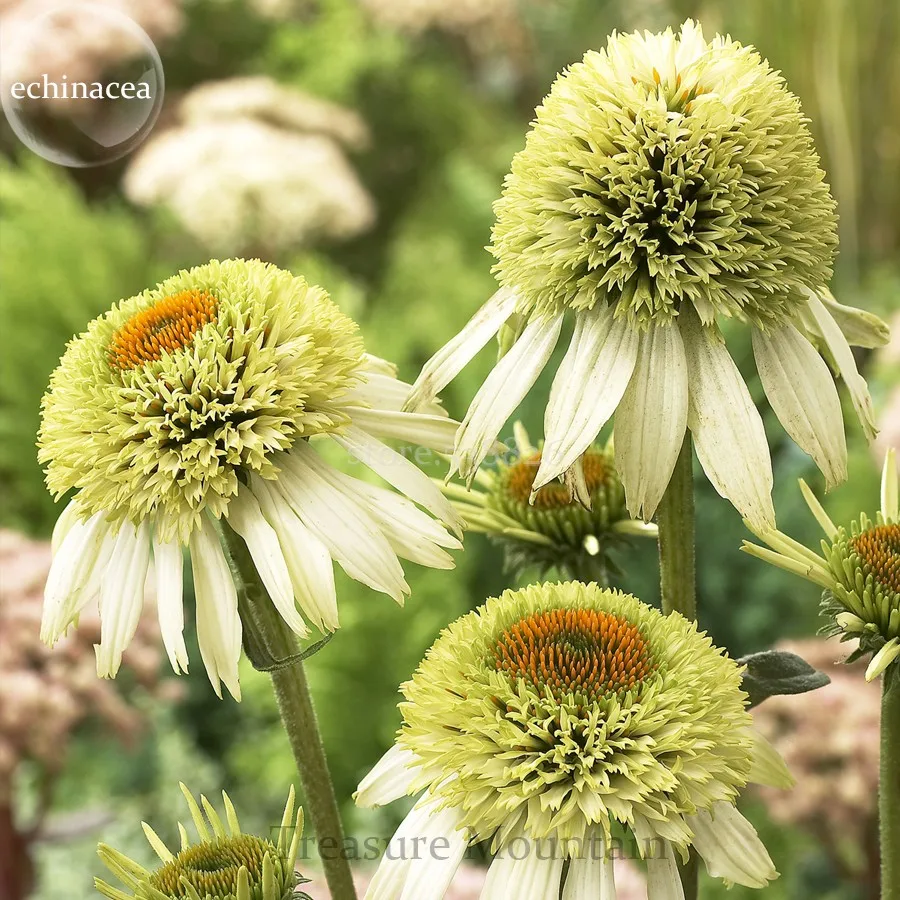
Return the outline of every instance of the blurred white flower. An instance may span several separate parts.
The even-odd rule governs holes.
[[[186,96],[180,108],[181,123],[153,137],[134,158],[125,174],[124,191],[137,205],[166,207],[209,252],[222,256],[271,255],[324,240],[350,238],[370,228],[375,219],[374,203],[348,161],[339,142],[358,147],[368,138],[363,122],[351,112],[282,87],[266,79],[239,79],[202,86]]]

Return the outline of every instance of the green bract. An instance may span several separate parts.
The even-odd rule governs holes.
[[[152,289],[119,303],[70,343],[44,399],[39,444],[50,490],[58,496],[76,487],[83,512],[104,512],[111,521],[127,519],[136,524],[154,513],[157,531],[164,540],[176,537],[185,543],[206,509],[218,518],[238,491],[239,473],[255,473],[268,480],[276,477],[271,455],[290,448],[298,439],[337,430],[347,419],[328,404],[362,379],[363,347],[354,322],[340,312],[324,291],[283,270],[259,261],[227,260],[181,272]]]
[[[509,591],[451,625],[437,641],[409,683],[405,685],[399,746],[413,754],[422,773],[414,786],[427,788],[438,800],[461,811],[462,824],[481,839],[524,826],[533,839],[585,840],[598,825],[608,840],[613,822],[625,823],[639,835],[656,834],[683,848],[691,843],[691,831],[684,819],[723,801],[732,802],[750,778],[754,744],[739,667],[680,614],[666,617],[629,595],[571,581]]]
[[[633,323],[668,322],[689,302],[707,323],[718,314],[735,315],[758,326],[785,323],[807,303],[807,291],[821,292],[827,285],[837,244],[835,208],[798,100],[756,51],[722,36],[707,43],[698,24],[687,22],[679,33],[612,35],[605,51],[591,51],[559,77],[538,111],[524,149],[515,157],[496,211],[492,248],[499,280],[519,293],[519,311],[557,314],[567,308],[586,309],[609,302]]]
[[[224,823],[206,798],[201,796],[202,810],[185,786],[181,785],[200,841],[191,845],[185,828],[180,823],[181,849],[176,853],[171,852],[148,825],[143,826],[147,839],[162,862],[155,871],[147,870],[121,853],[103,844],[97,849],[102,861],[128,890],[117,889],[98,878],[94,881],[98,891],[111,900],[259,900],[308,900],[307,894],[296,894],[297,878],[295,867],[303,825],[302,808],[294,817],[295,791],[290,790],[276,841],[242,833],[234,808],[227,794],[223,793],[226,815]]]

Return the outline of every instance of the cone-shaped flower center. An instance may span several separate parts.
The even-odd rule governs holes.
[[[509,498],[521,503],[528,503],[541,459],[539,452],[521,460],[510,467],[505,485]],[[605,457],[601,452],[587,451],[582,458],[583,470],[588,490],[592,494],[606,483],[610,474]],[[557,509],[571,505],[575,501],[571,500],[565,487],[558,483],[551,483],[539,489],[535,497],[533,506],[543,509]]]
[[[873,527],[865,531],[851,541],[851,546],[863,565],[866,575],[871,574],[882,587],[900,595],[900,524],[886,524]]]
[[[148,362],[159,360],[164,352],[171,353],[186,346],[203,326],[216,319],[218,301],[213,295],[201,290],[184,290],[175,294],[164,297],[148,308],[136,313],[113,334],[109,347],[109,359],[112,367],[123,371],[139,367]]]
[[[654,666],[652,656],[638,628],[618,616],[591,609],[557,609],[530,616],[512,625],[503,635],[496,647],[496,667],[514,679],[525,679],[538,689],[549,688],[553,696],[579,695],[589,702],[633,688],[641,683]]]
[[[238,874],[242,866],[248,870],[251,887],[261,884],[264,857],[268,853],[273,861],[279,859],[278,849],[271,842],[251,835],[240,835],[201,843],[190,847],[182,851],[152,875],[150,882],[153,887],[172,898],[180,898],[190,896],[184,880],[202,897],[224,898],[236,894]]]

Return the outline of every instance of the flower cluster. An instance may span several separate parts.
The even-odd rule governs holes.
[[[431,515],[458,530],[459,517],[427,476],[381,440],[393,437],[417,442],[443,453],[449,450],[458,425],[435,404],[419,415],[399,411],[408,389],[386,362],[366,355],[355,324],[338,310],[324,291],[287,272],[258,261],[228,260],[181,272],[154,288],[119,303],[70,343],[44,399],[39,448],[49,487],[58,496],[77,490],[54,530],[55,556],[47,583],[41,637],[54,644],[91,601],[99,600],[103,630],[97,650],[99,675],[114,676],[139,619],[145,578],[153,555],[161,631],[174,670],[187,670],[182,601],[182,550],[190,549],[197,610],[197,630],[202,660],[218,692],[222,681],[237,698],[242,633],[236,585],[221,541],[223,527],[240,535],[276,608],[298,636],[309,633],[304,616],[323,632],[339,627],[332,559],[352,577],[401,602],[409,591],[398,557],[434,567],[453,567],[445,548],[459,548],[459,542]],[[329,439],[404,493],[404,497],[331,468],[313,446],[312,439]]]
[[[612,35],[604,52],[590,52],[557,79],[514,163],[497,206],[492,248],[502,287],[459,334],[425,366],[409,401],[410,409],[438,393],[505,324],[514,339],[473,400],[456,441],[452,466],[470,481],[503,425],[547,366],[567,318],[575,318],[574,334],[552,385],[544,423],[546,446],[534,484],[537,489],[571,470],[615,412],[615,459],[631,513],[651,519],[669,482],[687,430],[691,431],[701,464],[717,490],[758,527],[774,526],[771,459],[761,417],[720,332],[720,320],[734,318],[750,326],[757,366],[770,403],[789,435],[816,460],[831,486],[846,478],[846,444],[839,396],[823,354],[837,364],[867,436],[875,436],[870,398],[849,346],[884,344],[888,329],[875,316],[839,305],[826,289],[836,244],[835,209],[797,99],[754,50],[720,36],[708,43],[698,25],[688,21],[679,33]]]
[[[567,858],[566,900],[616,897],[610,884],[614,828],[626,827],[647,859],[650,900],[672,896],[678,880],[674,855],[692,847],[705,859],[711,874],[752,887],[762,887],[777,874],[754,830],[733,803],[749,780],[785,787],[792,782],[780,758],[754,729],[741,686],[741,669],[692,624],[677,614],[664,616],[628,595],[574,582],[538,585],[505,594],[447,627],[403,690],[403,725],[394,746],[361,784],[356,801],[365,806],[385,804],[401,796],[424,791],[396,837],[442,839],[449,851],[440,858],[413,859],[387,854],[367,894],[368,900],[389,900],[402,895],[440,898],[470,842],[489,839],[495,854],[482,899],[557,897]]]

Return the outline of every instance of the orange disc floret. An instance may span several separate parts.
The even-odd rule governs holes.
[[[549,688],[556,698],[571,694],[583,696],[589,702],[633,688],[641,683],[655,668],[651,652],[639,629],[621,617],[592,609],[558,609],[532,615],[516,623],[504,632],[495,649],[496,669],[506,673],[513,681],[524,679],[538,689]]]
[[[868,571],[881,586],[896,593],[900,593],[900,524],[886,524],[873,527],[863,532],[851,541],[851,548],[858,555]]]
[[[506,484],[509,497],[522,503],[528,503],[541,459],[541,453],[539,452],[528,457],[524,457],[509,468]],[[605,484],[610,474],[607,461],[603,453],[595,451],[587,451],[582,458],[582,467],[589,492],[592,493]],[[571,504],[567,489],[556,481],[542,487],[537,491],[533,506],[540,509],[562,508]]]
[[[121,371],[129,370],[160,359],[164,352],[171,353],[186,346],[203,326],[216,319],[218,302],[214,296],[202,290],[193,289],[181,291],[161,299],[148,308],[136,314],[113,334],[109,347],[109,360],[112,367]]]

